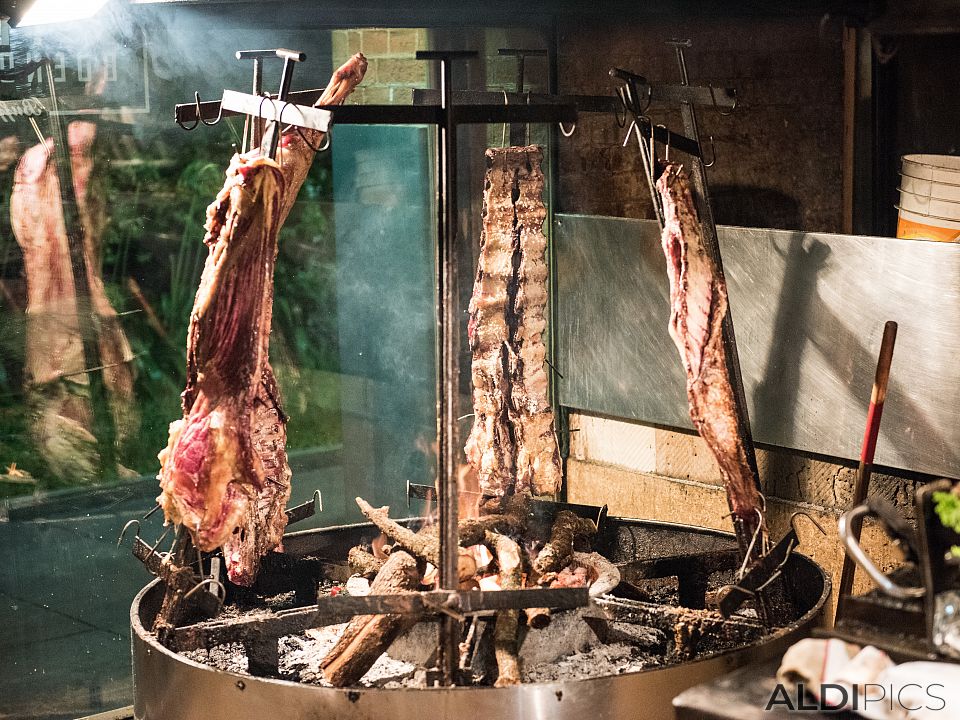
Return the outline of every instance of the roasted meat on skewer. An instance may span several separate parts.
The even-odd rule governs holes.
[[[544,340],[548,269],[545,261],[546,239],[541,228],[547,215],[543,200],[542,150],[537,146],[488,149],[479,263],[469,310],[468,338],[473,355],[472,370],[475,422],[464,450],[480,479],[481,493],[502,498],[514,493],[554,494],[560,490],[561,468],[545,366],[546,352]]]
[[[706,250],[687,177],[679,166],[670,164],[656,183],[663,202],[665,224],[662,239],[670,285],[671,308],[669,332],[680,353],[687,380],[687,391],[691,420],[717,460],[733,514],[752,537],[758,529],[761,536],[754,551],[762,550],[766,532],[762,511],[764,505],[756,476],[749,462],[738,423],[734,393],[728,370],[722,336],[722,324],[728,308],[726,285],[722,275]]]
[[[199,550],[210,551],[223,546],[229,579],[244,586],[254,582],[261,557],[279,545],[286,525],[285,507],[289,498],[291,473],[286,456],[286,420],[278,387],[268,359],[273,297],[273,276],[279,230],[294,203],[324,134],[292,127],[282,134],[277,161],[264,157],[269,137],[254,151],[234,157],[228,169],[226,183],[207,211],[205,243],[210,247],[188,329],[187,384],[183,394],[183,418],[171,425],[168,447],[160,453],[160,502],[169,521],[185,525]],[[359,53],[337,70],[317,105],[341,104],[364,75],[367,60]]]

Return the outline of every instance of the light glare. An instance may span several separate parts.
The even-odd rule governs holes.
[[[95,14],[106,4],[107,0],[37,0],[34,4],[28,9],[18,24],[18,27],[74,21],[88,18]]]

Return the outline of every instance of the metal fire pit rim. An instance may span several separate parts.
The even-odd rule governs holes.
[[[259,677],[218,669],[190,659],[165,647],[143,626],[139,616],[139,610],[142,599],[157,585],[161,583],[161,579],[154,579],[138,592],[133,601],[130,613],[132,634],[138,636],[155,650],[193,668],[211,672],[218,675],[225,674],[240,680],[273,683],[301,688],[306,687],[347,693],[352,692],[396,693],[434,691],[500,691],[507,689],[484,686],[463,686],[420,688],[334,688],[282,679]],[[790,624],[749,643],[731,649],[703,655],[692,661],[685,661],[666,666],[657,666],[622,674],[545,683],[523,683],[521,687],[526,685],[547,687],[555,685],[559,688],[582,683],[586,684],[609,677],[621,677],[661,671],[678,666],[689,667],[735,653],[761,647],[793,633],[817,618],[822,612],[832,590],[831,579],[816,562],[799,552],[793,552],[800,562],[808,562],[821,573],[823,581],[823,589],[817,601],[809,611]]]
[[[138,592],[131,605],[130,614],[132,642],[140,640],[152,650],[195,669],[219,675],[228,675],[237,681],[276,684],[296,688],[336,692],[348,695],[354,693],[399,694],[413,692],[500,692],[510,689],[479,686],[464,686],[429,688],[332,688],[282,679],[260,677],[220,670],[192,660],[163,646],[143,625],[139,618],[142,599],[163,581],[154,579]],[[800,552],[794,552],[797,562],[806,563],[816,570],[822,582],[822,590],[819,597],[809,610],[793,622],[748,644],[702,656],[696,659],[665,666],[651,667],[623,674],[545,683],[525,683],[517,687],[535,687],[561,690],[565,688],[584,686],[614,677],[638,676],[678,667],[689,668],[739,653],[744,653],[767,646],[811,626],[822,612],[832,590],[831,579],[815,561]],[[618,520],[666,529],[685,530],[735,540],[734,534],[714,529],[667,522],[611,517],[614,521]],[[287,537],[341,531],[348,527],[376,527],[371,523],[358,523],[347,526],[337,526],[288,533]],[[420,518],[405,518],[401,522],[415,521]]]

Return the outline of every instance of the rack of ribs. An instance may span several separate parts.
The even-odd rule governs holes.
[[[546,352],[544,341],[548,268],[545,261],[546,239],[541,228],[547,215],[543,200],[542,150],[537,146],[488,149],[479,262],[469,310],[468,337],[472,354],[472,372],[475,421],[464,451],[479,475],[481,494],[501,498],[517,492],[542,495],[558,493],[562,477],[545,364]]]

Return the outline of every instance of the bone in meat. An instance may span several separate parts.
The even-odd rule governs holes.
[[[687,379],[687,391],[691,420],[717,460],[733,514],[751,534],[759,527],[766,537],[761,510],[763,502],[739,432],[734,393],[728,372],[722,337],[722,323],[727,310],[727,291],[722,275],[706,251],[687,177],[678,165],[669,165],[656,183],[663,202],[665,222],[662,239],[670,285],[671,307],[669,331],[680,353]],[[758,551],[764,543],[758,542]]]
[[[472,369],[475,422],[464,451],[480,477],[481,492],[500,498],[518,492],[553,494],[559,491],[561,480],[560,460],[549,396],[544,344],[547,268],[545,260],[546,239],[541,229],[547,213],[543,203],[542,151],[538,146],[488,149],[479,263],[469,310],[468,336],[473,356]]]
[[[290,127],[280,139],[279,164],[263,158],[269,132],[260,148],[232,159],[225,186],[207,211],[207,237],[210,252],[195,304],[188,336],[188,379],[183,396],[184,420],[172,424],[169,447],[161,455],[161,500],[169,521],[185,522],[198,548],[209,551],[222,544],[229,578],[239,585],[253,584],[261,557],[279,545],[287,522],[284,509],[291,493],[291,474],[285,449],[287,416],[283,412],[279,389],[268,360],[268,344],[272,313],[273,273],[279,228],[291,210],[323,136],[322,132]],[[187,474],[194,477],[193,493],[186,484],[177,485],[173,452],[192,413],[194,427],[206,417],[221,423],[200,386],[208,379],[203,363],[218,363],[217,351],[241,369],[230,386],[213,390],[222,400],[228,422],[241,421],[234,430],[193,440],[193,453],[199,456],[187,462]],[[340,105],[362,79],[368,63],[358,52],[335,72],[317,105]],[[200,350],[201,336],[219,324],[235,325],[224,339],[232,346],[207,345],[213,355],[205,358]],[[239,333],[241,315],[251,323],[250,335]],[[260,284],[244,290],[244,279],[253,273]],[[219,304],[210,307],[209,293],[219,291]],[[200,323],[202,312],[213,317]]]
[[[260,157],[249,161],[236,155],[227,174],[227,182],[208,212],[206,243],[210,247],[188,328],[187,386],[183,394],[183,418],[171,424],[168,447],[160,453],[160,501],[167,520],[185,525],[198,549],[208,552],[226,543],[233,533],[258,546],[279,540],[285,521],[282,512],[273,526],[255,527],[256,538],[243,536],[251,530],[245,521],[265,490],[267,503],[284,505],[289,491],[289,470],[286,463],[284,416],[275,393],[275,381],[267,359],[279,214],[284,181],[277,163]],[[229,553],[225,553],[231,578],[243,583],[253,580]]]
[[[29,148],[17,164],[10,200],[11,229],[23,252],[27,289],[25,368],[28,394],[35,411],[32,415],[32,432],[45,460],[54,472],[63,477],[92,479],[96,462],[96,440],[89,432],[93,415],[88,397],[73,388],[88,384],[78,314],[88,303],[98,318],[97,349],[118,439],[135,430],[136,414],[132,406],[134,376],[130,361],[134,357],[115,310],[106,295],[101,275],[101,237],[105,222],[103,198],[91,188],[96,124],[78,121],[68,124],[67,137],[78,216],[82,229],[82,245],[89,297],[78,298],[71,261],[52,140]]]

